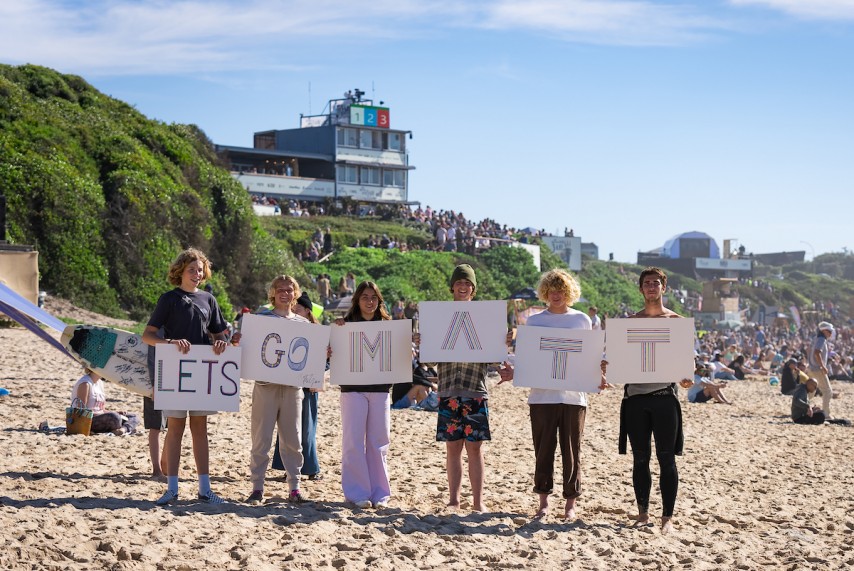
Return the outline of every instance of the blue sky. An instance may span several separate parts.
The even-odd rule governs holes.
[[[299,114],[320,114],[327,101],[357,87],[390,107],[392,127],[412,130],[410,198],[435,208],[454,209],[475,220],[488,217],[516,227],[533,226],[560,233],[566,227],[600,247],[600,257],[635,262],[637,252],[657,248],[673,235],[690,230],[705,231],[717,240],[734,239],[752,252],[805,250],[808,256],[854,249],[850,222],[854,199],[854,0],[728,0],[703,2],[610,0],[380,0],[369,3],[334,0],[85,0],[22,0],[0,4],[0,63],[33,63],[82,76],[98,89],[161,121],[198,124],[215,143],[251,146],[253,131],[298,127]]]

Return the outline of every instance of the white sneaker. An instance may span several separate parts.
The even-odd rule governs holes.
[[[356,507],[361,508],[363,509],[372,507],[372,502],[369,500],[360,500],[362,501],[357,501],[353,502]]]
[[[178,501],[178,496],[177,492],[173,492],[167,489],[167,491],[155,502],[157,506],[165,506],[174,503]]]

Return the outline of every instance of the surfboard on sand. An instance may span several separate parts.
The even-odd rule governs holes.
[[[73,356],[107,381],[121,385],[132,392],[151,398],[153,394],[153,385],[148,363],[148,347],[139,335],[118,329],[91,325],[68,325],[63,331],[60,341]]]

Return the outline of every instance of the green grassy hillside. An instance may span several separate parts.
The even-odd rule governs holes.
[[[40,255],[39,268],[42,287],[83,306],[112,316],[125,312],[138,319],[146,315],[166,286],[165,275],[169,263],[179,250],[192,244],[208,252],[217,273],[212,281],[222,303],[256,300],[264,289],[253,276],[302,271],[288,250],[282,250],[258,224],[245,191],[217,163],[210,143],[196,126],[168,125],[147,119],[125,103],[103,95],[80,78],[33,66],[9,67],[0,65],[0,185],[7,197],[10,242],[35,245]]]

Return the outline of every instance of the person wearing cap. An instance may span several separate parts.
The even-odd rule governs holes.
[[[723,393],[723,389],[727,387],[727,383],[722,381],[718,382],[713,381],[710,377],[711,368],[708,362],[697,362],[693,382],[687,379],[680,382],[681,387],[688,389],[687,396],[687,400],[692,403],[702,403],[712,400],[719,403],[732,404]]]
[[[816,336],[807,354],[808,360],[808,369],[807,374],[817,381],[818,388],[821,392],[822,398],[822,409],[825,415],[828,419],[832,418],[830,407],[833,392],[829,382],[828,361],[829,346],[827,341],[832,335],[834,331],[834,327],[830,322],[823,321],[818,324]]]
[[[446,444],[446,465],[449,487],[449,508],[459,508],[462,482],[462,453],[465,448],[468,460],[468,470],[472,494],[472,510],[478,512],[484,511],[483,503],[484,461],[482,447],[482,442],[491,440],[488,405],[488,394],[486,382],[489,363],[439,363],[437,368],[439,405],[436,440]],[[476,294],[477,282],[474,269],[468,264],[460,264],[454,270],[448,283],[455,302],[470,302]],[[413,337],[417,344],[419,338]]]
[[[814,395],[818,384],[815,378],[809,378],[805,384],[798,385],[793,394],[791,410],[791,416],[794,423],[801,424],[807,424],[820,425],[825,422],[826,416],[820,407],[811,405],[809,400],[812,395]]]

